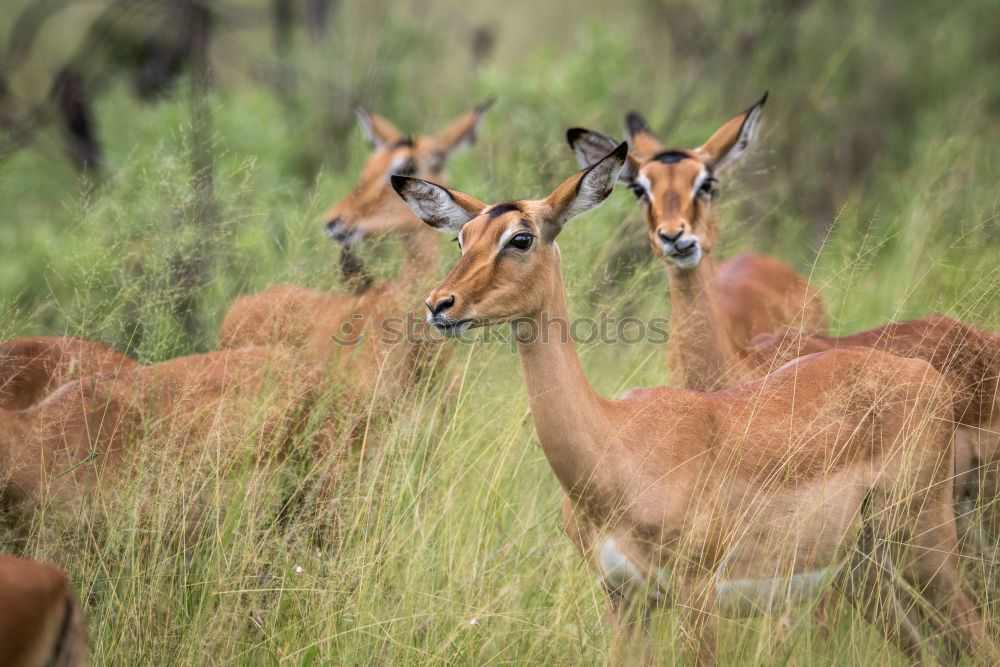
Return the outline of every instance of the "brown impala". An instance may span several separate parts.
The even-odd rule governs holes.
[[[470,196],[415,178],[393,176],[393,186],[428,226],[457,235],[463,255],[426,301],[429,323],[444,334],[458,335],[470,328],[510,322],[517,341],[533,419],[543,451],[565,494],[564,525],[574,544],[605,585],[612,621],[620,628],[637,620],[647,630],[650,606],[678,604],[686,626],[685,645],[699,663],[713,661],[716,616],[774,609],[815,593],[830,579],[909,656],[918,657],[924,646],[918,623],[926,619],[952,647],[985,662],[998,656],[959,573],[951,486],[952,401],[941,375],[923,360],[904,359],[870,349],[833,351],[798,360],[761,380],[713,394],[670,388],[634,390],[618,401],[601,397],[589,386],[570,336],[556,237],[571,218],[600,204],[609,194],[628,156],[623,145],[561,184],[544,199],[510,201],[489,206]],[[933,613],[909,602],[915,594],[924,596]]]
[[[971,516],[971,503],[979,499],[988,525],[995,536],[1000,530],[1000,510],[997,500],[1000,495],[1000,335],[982,330],[970,324],[946,317],[934,317],[893,323],[847,336],[835,337],[805,334],[794,330],[783,333],[759,335],[744,352],[744,363],[760,376],[797,357],[827,350],[855,346],[875,348],[900,356],[926,360],[947,378],[955,390],[956,454],[956,480],[963,524]]]
[[[669,347],[672,378],[677,384],[690,389],[715,390],[753,379],[740,365],[738,354],[757,334],[777,331],[791,325],[822,333],[827,329],[821,299],[805,279],[777,259],[747,253],[717,266],[714,255],[720,229],[713,205],[719,181],[754,141],[767,94],[757,103],[721,126],[700,148],[666,151],[640,115],[632,111],[626,117],[626,133],[633,150],[619,177],[637,196],[653,247],[666,263],[671,294],[672,328]],[[574,127],[567,132],[568,141],[581,166],[591,165],[612,150],[617,143],[599,133]]]
[[[0,344],[0,409],[15,410],[29,407],[66,382],[82,377],[99,374],[114,374],[131,369],[136,366],[136,361],[115,349],[103,344],[68,336],[60,337],[37,337],[13,339]]]
[[[281,458],[283,445],[301,426],[320,379],[311,364],[282,349],[257,346],[182,357],[109,375],[85,376],[60,387],[26,410],[0,410],[0,506],[33,507],[41,497],[61,502],[74,500],[82,489],[116,480],[122,468],[136,461],[139,454],[139,442],[193,466],[204,460],[224,462],[246,452],[246,443],[255,443],[261,459]]]
[[[49,564],[0,555],[0,663],[6,667],[82,667],[86,662],[86,639],[82,612],[64,572]]]
[[[445,181],[444,167],[453,152],[473,142],[484,114],[493,102],[486,102],[463,114],[436,136],[406,136],[384,117],[358,109],[359,121],[374,150],[364,167],[358,185],[324,215],[326,235],[346,248],[365,239],[387,235],[400,236],[405,244],[405,260],[400,276],[393,281],[371,285],[359,294],[330,293],[289,285],[278,285],[258,294],[238,298],[224,317],[219,336],[221,348],[279,343],[305,347],[356,383],[389,399],[419,375],[433,355],[426,345],[401,345],[377,327],[389,318],[405,319],[414,291],[435,274],[439,258],[439,240],[397,197],[388,184],[391,174],[415,175],[438,182]]]
[[[957,432],[956,472],[962,496],[978,494],[991,501],[1000,491],[997,469],[1000,464],[1000,411],[997,384],[1000,345],[996,336],[950,318],[931,318],[895,323],[842,338],[821,336],[825,323],[819,298],[792,269],[764,256],[744,255],[717,268],[708,255],[717,238],[717,223],[712,210],[719,175],[741,155],[754,139],[766,97],[719,128],[701,148],[686,150],[664,150],[637,113],[626,115],[626,131],[638,157],[630,158],[619,178],[636,193],[654,246],[667,263],[672,306],[671,364],[680,385],[694,390],[731,387],[758,378],[799,355],[846,346],[874,347],[900,356],[924,359],[947,376],[959,392],[956,410]],[[603,156],[616,142],[595,132],[574,127],[566,135],[577,159],[585,165]],[[985,487],[977,490],[977,478],[969,473],[982,461]],[[784,322],[797,326],[781,334],[769,333],[785,329]],[[799,312],[805,314],[802,322],[793,321]],[[1000,513],[994,521],[1000,528]]]

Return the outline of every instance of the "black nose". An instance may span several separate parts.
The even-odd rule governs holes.
[[[437,315],[451,306],[455,303],[454,295],[449,295],[440,299],[435,303],[431,304],[430,300],[425,301],[427,307],[432,315]]]
[[[671,237],[662,231],[658,231],[657,234],[662,243],[668,243],[672,244],[676,242],[683,234],[683,230],[679,230],[675,236]]]
[[[339,216],[331,219],[326,222],[326,228],[328,232],[334,231],[341,223],[341,219]]]

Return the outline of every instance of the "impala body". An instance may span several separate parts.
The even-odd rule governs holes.
[[[760,376],[799,356],[840,348],[859,346],[886,351],[898,356],[925,360],[946,377],[955,391],[954,419],[958,427],[956,431],[956,480],[960,496],[984,499],[983,507],[994,530],[1000,529],[1000,517],[995,502],[1000,492],[1000,360],[1000,336],[952,318],[936,316],[927,318],[893,323],[847,336],[835,337],[805,334],[796,330],[758,336],[743,353],[745,364]]]
[[[626,116],[626,135],[633,149],[619,178],[636,194],[654,251],[664,259],[669,279],[672,315],[672,327],[669,348],[671,374],[676,384],[694,390],[715,390],[745,382],[755,377],[739,364],[738,352],[758,334],[777,331],[791,325],[808,331],[825,332],[827,324],[820,297],[804,278],[776,259],[748,253],[717,266],[714,254],[720,230],[713,205],[720,179],[755,140],[766,95],[758,103],[721,126],[704,145],[692,150],[665,150],[641,116],[633,111]],[[594,163],[614,148],[616,142],[596,132],[575,127],[567,132],[567,139],[578,161],[585,167]]]
[[[908,594],[894,584],[899,575],[927,598],[936,611],[928,616],[951,645],[975,656],[996,656],[974,604],[959,575],[954,516],[951,507],[952,405],[947,383],[928,363],[869,350],[839,350],[801,359],[762,380],[714,393],[667,388],[632,391],[622,400],[606,400],[589,387],[570,337],[539,334],[543,326],[569,326],[556,237],[570,218],[599,204],[609,195],[628,154],[623,143],[610,154],[561,184],[546,199],[514,201],[488,206],[470,196],[415,178],[393,177],[394,188],[429,226],[456,234],[463,254],[446,279],[427,298],[428,322],[445,335],[457,335],[472,327],[510,323],[517,341],[535,427],[546,458],[566,494],[563,519],[570,538],[605,585],[613,621],[626,627],[639,618],[647,627],[649,607],[677,603],[688,627],[686,645],[698,661],[711,662],[715,652],[714,619],[725,610],[773,609],[828,576],[838,578],[840,588],[908,654],[917,657],[923,648],[914,608],[901,602]]]
[[[280,284],[259,294],[238,298],[224,317],[219,336],[221,348],[279,343],[305,347],[313,358],[325,362],[330,369],[352,383],[371,389],[388,402],[413,383],[437,352],[430,340],[418,340],[415,345],[402,344],[399,336],[382,328],[386,318],[397,318],[400,328],[410,310],[415,288],[420,287],[435,273],[439,259],[439,238],[416,218],[391,189],[388,181],[392,174],[417,175],[435,181],[444,181],[444,166],[453,152],[472,142],[490,102],[466,112],[436,136],[406,136],[385,118],[359,109],[359,121],[375,151],[364,166],[358,185],[323,216],[326,234],[346,250],[364,239],[390,235],[402,238],[406,254],[399,279],[367,286],[360,294],[339,294]]]
[[[280,455],[280,445],[299,428],[319,379],[312,366],[283,350],[261,347],[247,348],[183,357],[113,375],[84,377],[67,383],[30,408],[17,411],[0,410],[0,499],[6,505],[34,504],[43,495],[65,501],[78,497],[80,489],[115,480],[121,468],[140,455],[135,444],[141,441],[156,445],[159,452],[194,464],[205,456],[230,457],[250,440],[268,445],[260,455]]]
[[[37,337],[13,339],[0,344],[0,409],[15,410],[27,408],[42,399],[53,390],[71,380],[96,374],[114,374],[134,368],[137,364],[132,358],[106,345],[73,337]]]
[[[82,667],[86,662],[86,637],[82,612],[64,572],[50,564],[0,555],[0,663],[8,667]]]

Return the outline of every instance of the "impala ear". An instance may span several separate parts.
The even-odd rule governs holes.
[[[430,165],[431,171],[440,171],[452,153],[475,142],[484,114],[491,108],[495,101],[494,99],[488,99],[474,108],[464,113],[460,116],[434,137],[435,150],[434,155],[435,164]]]
[[[546,212],[545,218],[549,232],[546,235],[546,241],[551,241],[571,218],[597,206],[609,196],[627,159],[628,145],[623,142],[607,155],[593,165],[570,177],[557,187],[543,202]]]
[[[430,226],[441,231],[458,231],[466,223],[474,218],[485,208],[485,204],[466,194],[446,188],[422,179],[397,175],[393,175],[390,180],[393,188],[407,204],[414,214]]]
[[[633,148],[633,154],[636,159],[647,159],[664,150],[662,144],[653,134],[643,116],[635,111],[629,111],[625,117],[625,126],[626,138]]]
[[[582,128],[576,127],[567,130],[566,137],[569,145],[581,167],[589,167],[597,163],[615,149],[620,143],[602,134]],[[637,161],[629,154],[619,176],[619,180],[626,183],[632,182],[638,170]]]
[[[372,113],[359,106],[355,108],[355,112],[365,136],[373,147],[377,149],[404,138],[403,134],[387,119],[377,114]]]
[[[735,163],[746,151],[756,137],[762,112],[762,108],[769,96],[766,91],[760,100],[744,112],[731,119],[718,129],[704,145],[695,151],[708,167],[714,171],[719,172]]]

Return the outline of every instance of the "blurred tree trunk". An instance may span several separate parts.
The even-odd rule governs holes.
[[[293,17],[292,4],[291,0],[272,0],[273,39],[276,52],[281,57],[286,56],[292,45],[292,31]]]
[[[211,79],[209,48],[212,29],[212,14],[207,0],[174,0],[181,15],[180,27],[187,30],[190,68],[189,93],[189,106],[191,123],[189,139],[189,157],[192,176],[193,208],[186,217],[192,223],[200,227],[194,247],[187,253],[182,246],[175,254],[171,262],[173,280],[178,296],[174,304],[174,313],[180,319],[187,334],[197,340],[202,334],[195,313],[195,292],[206,283],[206,270],[209,265],[212,242],[217,232],[219,213],[214,186],[214,159],[212,147],[212,115],[209,98]]]
[[[336,3],[329,0],[305,0],[305,19],[306,27],[312,39],[317,43],[326,37],[329,15],[336,7]]]

